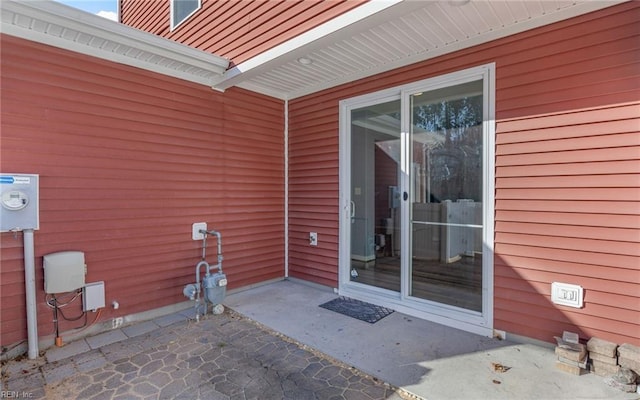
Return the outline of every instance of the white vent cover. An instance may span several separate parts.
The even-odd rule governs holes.
[[[552,285],[551,295],[551,299],[553,303],[577,308],[583,308],[583,287],[576,285],[563,283],[553,282]]]

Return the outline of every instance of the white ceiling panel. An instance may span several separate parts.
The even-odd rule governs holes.
[[[244,70],[242,64],[215,83],[215,88],[224,89],[233,85],[285,99],[291,99],[321,90],[472,46],[617,4],[622,1],[600,1],[596,0],[566,1],[541,0],[509,1],[450,0],[446,1],[403,1],[324,36],[258,64],[254,63],[250,69]],[[312,60],[312,64],[304,65],[297,61],[302,57]]]

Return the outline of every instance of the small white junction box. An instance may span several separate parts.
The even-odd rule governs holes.
[[[101,282],[96,282],[87,284],[83,289],[83,311],[94,311],[100,308],[105,308],[105,298],[104,281],[99,281]]]
[[[193,223],[192,226],[192,240],[203,240],[205,237],[203,233],[202,234],[201,230],[207,231],[207,223],[205,222],[201,222],[199,223]]]
[[[581,286],[563,283],[553,282],[552,285],[551,295],[551,299],[553,303],[572,307],[577,308],[583,308],[583,289]]]

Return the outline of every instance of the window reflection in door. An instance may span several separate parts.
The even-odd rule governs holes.
[[[351,258],[350,281],[398,292],[401,286],[400,253],[400,232],[399,228],[400,206],[398,188],[400,153],[400,99],[357,109],[351,111],[351,246]]]
[[[411,152],[412,158],[411,179],[413,192],[411,210],[411,273],[410,296],[482,312],[482,201],[483,195],[482,180],[483,134],[482,130],[483,112],[482,80],[462,84],[411,95]]]

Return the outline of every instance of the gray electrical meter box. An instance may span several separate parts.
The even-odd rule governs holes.
[[[70,292],[81,288],[85,286],[85,279],[86,269],[84,253],[79,251],[64,251],[45,255],[43,257],[44,279],[44,285],[45,293],[50,294]]]
[[[27,229],[39,230],[39,175],[35,174],[14,174],[0,173],[0,232],[15,231],[21,231]]]

